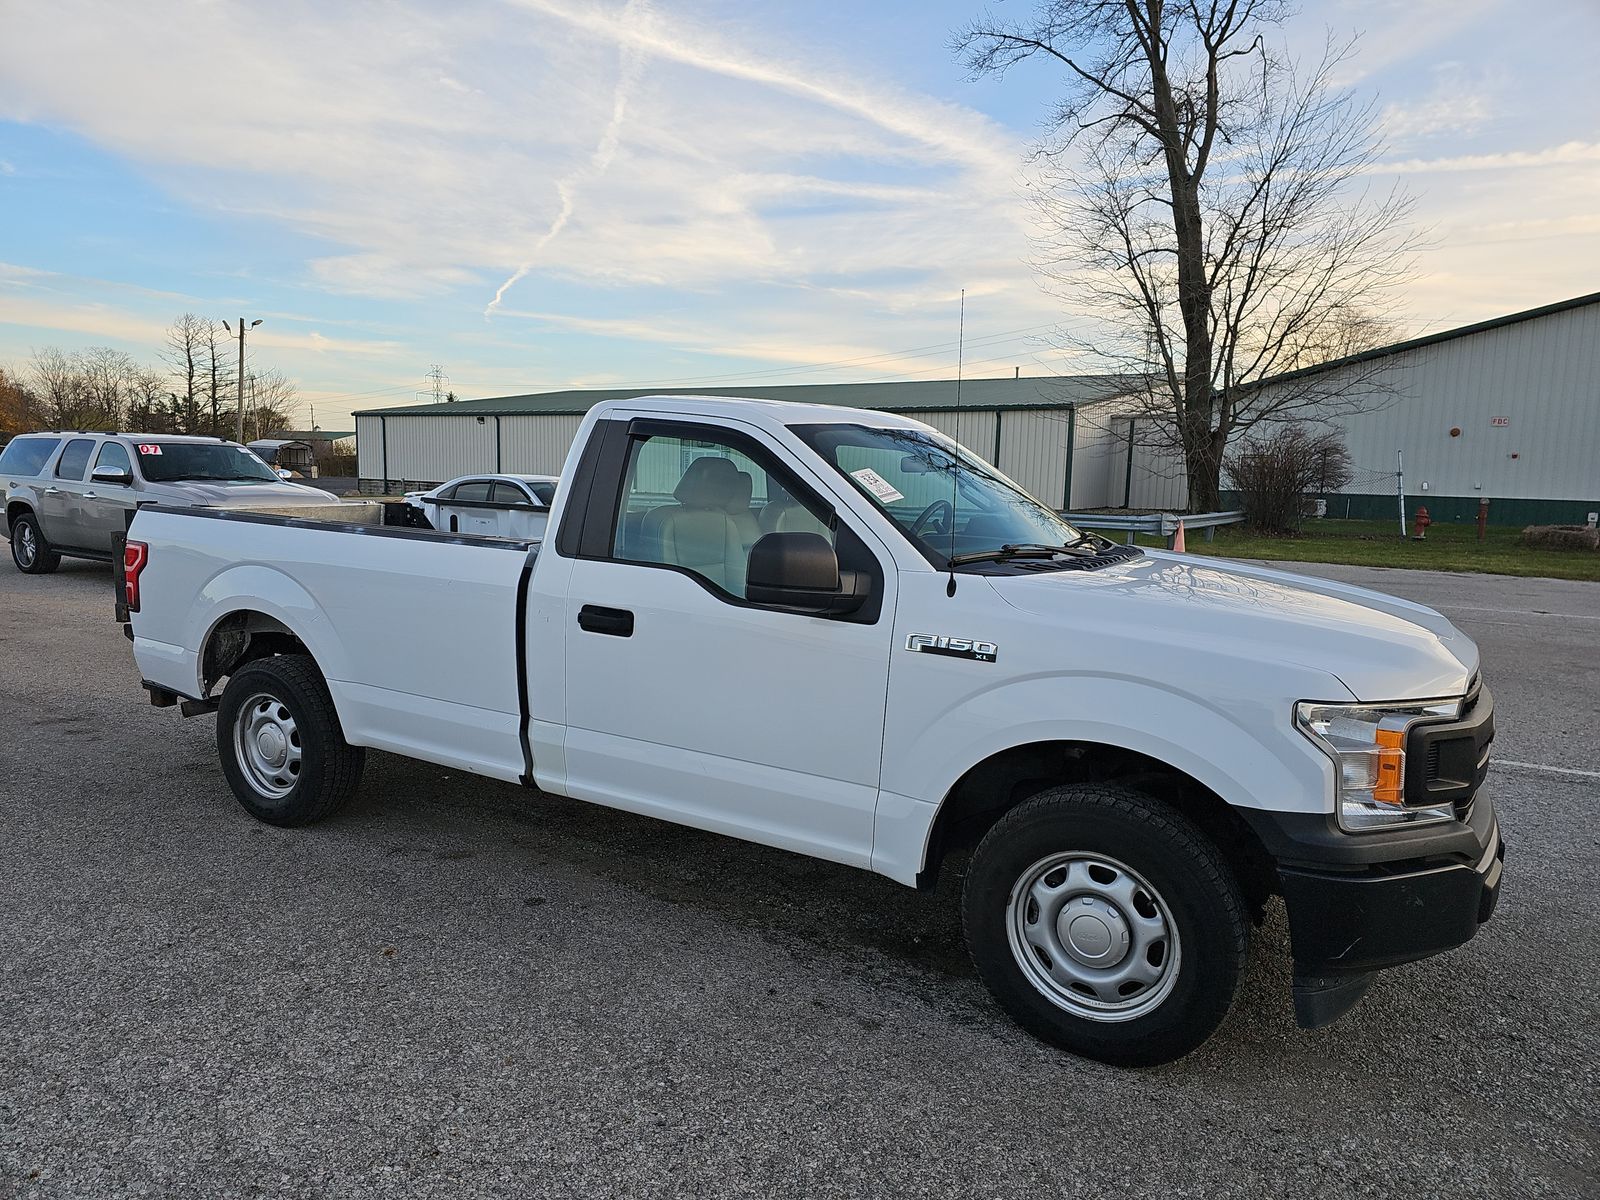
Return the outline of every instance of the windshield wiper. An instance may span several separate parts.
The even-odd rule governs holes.
[[[1067,552],[1067,545],[1051,545],[1032,543],[1019,544],[1006,544],[994,549],[961,553],[950,557],[948,561],[951,566],[984,561],[1001,561],[1013,558],[1048,558]]]
[[[995,549],[962,553],[948,559],[948,564],[954,566],[983,561],[1003,561],[1015,558],[1047,558],[1059,556],[1071,558],[1092,557],[1111,544],[1095,533],[1084,533],[1068,542],[1057,545],[1034,543],[1005,544]]]

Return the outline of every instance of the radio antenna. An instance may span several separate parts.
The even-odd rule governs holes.
[[[947,596],[952,597],[956,594],[956,581],[953,562],[956,548],[956,514],[958,499],[958,476],[961,464],[960,447],[960,420],[962,383],[964,360],[964,287],[960,293],[960,303],[958,323],[958,365],[956,381],[955,414],[955,455],[952,473],[952,493],[948,520],[950,528],[949,576],[947,584]]]

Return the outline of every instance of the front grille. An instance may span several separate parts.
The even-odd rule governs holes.
[[[1422,722],[1413,726],[1407,737],[1406,802],[1411,805],[1438,805],[1449,801],[1463,819],[1487,774],[1494,732],[1492,697],[1476,678],[1457,720]]]

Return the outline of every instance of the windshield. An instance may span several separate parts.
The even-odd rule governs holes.
[[[136,444],[140,470],[145,480],[152,482],[194,481],[199,480],[219,481],[282,482],[275,472],[253,453],[244,447],[228,443],[189,443],[155,442]]]
[[[955,556],[999,550],[1004,546],[1062,546],[1084,540],[1079,531],[966,448],[961,448],[958,468],[956,443],[938,433],[920,429],[878,428],[842,424],[794,426],[793,431],[867,498],[880,508],[932,561],[942,566]]]

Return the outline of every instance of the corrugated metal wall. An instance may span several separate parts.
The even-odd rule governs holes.
[[[1180,453],[1154,444],[1135,431],[1130,440],[1130,427],[1136,419],[1130,416],[1114,416],[1110,422],[1111,428],[1107,448],[1107,470],[1105,507],[1127,507],[1133,509],[1184,510],[1187,506],[1187,474]],[[1131,473],[1128,464],[1130,442],[1133,456]]]
[[[1067,470],[1067,446],[1070,434],[1071,412],[1063,410],[1016,410],[1004,412],[1001,418],[999,468],[1039,501],[1053,508],[1065,507],[1064,493]]]
[[[357,416],[355,420],[357,453],[357,474],[362,481],[381,481],[384,476],[383,450],[381,433],[382,427],[382,418],[375,416]]]
[[[1355,472],[1348,493],[1393,493],[1398,451],[1403,451],[1407,495],[1422,503],[1428,496],[1587,501],[1600,500],[1600,304],[1593,304],[1462,336],[1392,356],[1375,385],[1366,378],[1373,366],[1360,364],[1330,370],[1323,385],[1334,391],[1346,379],[1348,397],[1366,402],[1363,410],[1334,417],[1327,422],[1343,430]],[[1182,466],[1151,446],[1136,445],[1133,506],[1164,507],[1183,505],[1186,489]],[[1120,504],[1121,487],[1113,478],[1111,504]],[[1122,468],[1125,458],[1113,465],[1113,475]]]
[[[371,490],[380,485],[386,471],[382,432],[387,429],[387,475],[393,483],[437,483],[464,473],[496,470],[496,418],[446,415],[357,417],[359,475]],[[970,410],[919,410],[905,414],[941,430],[996,466],[1047,505],[1063,508],[1071,418],[1068,410]],[[526,414],[499,417],[499,470],[558,475],[583,419],[579,415]],[[1079,411],[1072,501],[1080,506],[1110,503],[1105,497],[1111,429],[1107,418],[1091,418],[1095,405]],[[1000,438],[996,455],[997,419]]]
[[[1135,407],[1136,401],[1110,401],[1078,410],[1070,509],[1076,510],[1122,505],[1125,478],[1125,453],[1126,421],[1118,419]]]
[[[993,410],[969,410],[957,411],[950,410],[924,410],[907,412],[903,415],[931,426],[962,444],[986,460],[992,460],[994,452],[994,426],[995,414]]]
[[[1404,450],[1407,493],[1422,494],[1421,483],[1442,495],[1591,500],[1600,495],[1600,303],[1469,335],[1394,356],[1394,370],[1385,372],[1384,384],[1398,389],[1399,396],[1363,413],[1340,419],[1357,475],[1352,491],[1384,491],[1384,486],[1361,486],[1361,479],[1394,475],[1396,450]],[[1355,382],[1360,367],[1341,370]]]
[[[570,447],[583,420],[581,415],[516,415],[501,417],[502,471],[515,473],[559,475]]]

